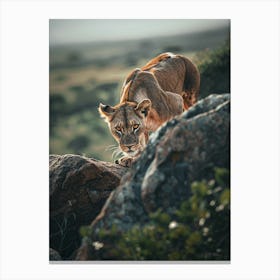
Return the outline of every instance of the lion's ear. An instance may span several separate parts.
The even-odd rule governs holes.
[[[98,109],[101,116],[102,117],[109,118],[115,113],[115,109],[112,107],[108,105],[103,105],[105,104],[100,103]]]
[[[151,107],[151,100],[149,99],[145,99],[139,103],[138,104],[136,108],[134,109],[137,111],[141,114],[145,116],[145,117],[147,116],[149,111]]]

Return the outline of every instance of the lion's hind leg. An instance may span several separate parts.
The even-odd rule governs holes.
[[[195,90],[196,91],[187,91],[182,93],[183,100],[184,106],[184,110],[187,110],[197,102],[198,94],[199,93]]]
[[[180,57],[183,61],[185,66],[185,75],[183,87],[183,91],[181,95],[183,97],[184,103],[184,109],[186,110],[197,102],[199,92],[200,84],[200,74],[198,68],[188,59],[184,57],[180,56]]]

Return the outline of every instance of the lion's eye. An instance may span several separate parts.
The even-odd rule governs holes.
[[[134,123],[133,128],[135,131],[138,127],[139,129],[139,124],[135,124]]]
[[[121,128],[119,127],[114,128],[119,132],[121,132]]]

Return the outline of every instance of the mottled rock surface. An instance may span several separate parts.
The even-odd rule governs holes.
[[[106,200],[110,194],[119,184],[121,178],[127,169],[115,164],[99,161],[76,155],[50,155],[49,163],[50,167],[49,177],[50,213],[50,247],[58,251],[63,259],[71,259],[71,255],[81,244],[81,238],[79,231],[81,226],[90,224],[100,211]],[[54,255],[50,253],[50,260]]]
[[[161,208],[170,214],[184,200],[189,199],[191,183],[196,180],[207,179],[214,167],[223,167],[229,169],[230,159],[230,94],[212,95],[200,101],[186,112],[169,122],[158,130],[151,138],[147,147],[141,156],[123,177],[118,188],[113,192],[97,217],[91,224],[92,233],[91,238],[84,239],[83,243],[76,256],[76,260],[85,260],[94,259],[92,243],[100,229],[110,229],[114,224],[120,232],[128,230],[136,224],[143,225],[149,221],[149,213]]]
[[[49,257],[50,261],[61,261],[62,259],[58,252],[55,250],[51,248],[49,250]]]

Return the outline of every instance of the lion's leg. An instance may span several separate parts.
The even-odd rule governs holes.
[[[132,164],[134,160],[134,158],[124,156],[124,157],[121,158],[115,161],[115,163],[120,165],[124,167],[130,167]]]
[[[190,60],[185,57],[181,56],[178,56],[184,61],[185,67],[185,77],[184,81],[183,88],[182,96],[184,100],[184,109],[186,110],[197,102],[199,92],[200,84],[200,74],[198,69]]]
[[[197,102],[197,98],[198,92],[196,91],[187,91],[182,94],[182,95],[184,103],[184,108],[185,110],[190,109],[188,108],[192,106]]]
[[[146,131],[144,132],[145,140],[145,146],[147,144],[149,139],[149,135],[148,131]]]

